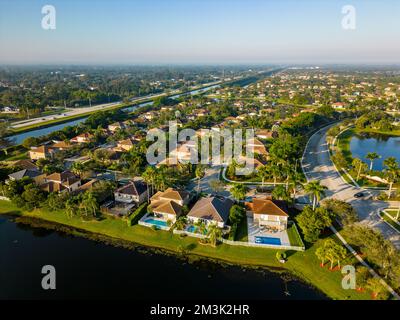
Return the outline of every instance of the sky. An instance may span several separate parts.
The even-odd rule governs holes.
[[[0,0],[0,64],[239,64],[282,63],[289,64],[360,63],[385,64],[400,63],[400,1],[396,0],[318,0],[116,0]],[[42,28],[42,6],[53,5],[56,10],[56,30],[46,30]],[[343,29],[342,24],[343,14],[341,8],[345,5],[353,5],[356,11],[355,29]]]

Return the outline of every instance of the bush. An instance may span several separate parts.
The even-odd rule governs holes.
[[[138,222],[144,215],[147,211],[147,203],[144,203],[138,207],[128,218],[127,222],[128,226],[131,226],[138,223]]]

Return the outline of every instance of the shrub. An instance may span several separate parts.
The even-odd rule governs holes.
[[[131,226],[138,223],[138,222],[144,215],[147,211],[147,203],[144,203],[141,205],[128,217],[127,222],[128,226]]]

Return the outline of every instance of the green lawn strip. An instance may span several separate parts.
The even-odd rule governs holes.
[[[292,224],[288,226],[287,231],[288,236],[289,240],[291,246],[294,246],[303,247],[304,245],[294,223],[294,221]]]
[[[366,293],[359,293],[353,290],[344,290],[341,286],[342,274],[338,271],[330,271],[326,268],[321,268],[315,254],[315,249],[321,245],[322,239],[305,252],[288,252],[288,262],[281,265],[276,258],[276,250],[268,249],[220,244],[216,248],[206,245],[199,244],[198,239],[187,237],[181,237],[165,231],[155,230],[138,225],[128,227],[125,221],[111,218],[100,221],[85,222],[78,218],[67,218],[64,212],[50,212],[45,209],[35,210],[31,212],[25,212],[15,207],[10,201],[0,201],[0,214],[17,214],[29,217],[39,218],[115,238],[129,241],[143,245],[163,249],[174,252],[178,252],[178,248],[184,247],[192,254],[236,264],[286,269],[317,288],[333,299],[369,299],[370,295]],[[342,264],[356,263],[351,257],[347,261],[343,261]]]

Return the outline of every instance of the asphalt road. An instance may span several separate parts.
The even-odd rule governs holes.
[[[326,192],[326,198],[336,198],[350,203],[356,210],[362,222],[380,230],[386,239],[389,239],[400,250],[400,234],[382,220],[379,215],[380,210],[388,207],[387,203],[380,201],[376,201],[372,200],[372,193],[368,190],[359,189],[345,182],[336,170],[330,158],[329,153],[328,146],[326,142],[326,133],[329,127],[322,129],[311,137],[307,145],[302,162],[303,169],[308,180],[318,180],[329,189]],[[367,196],[363,198],[354,198],[354,194],[362,190]]]

